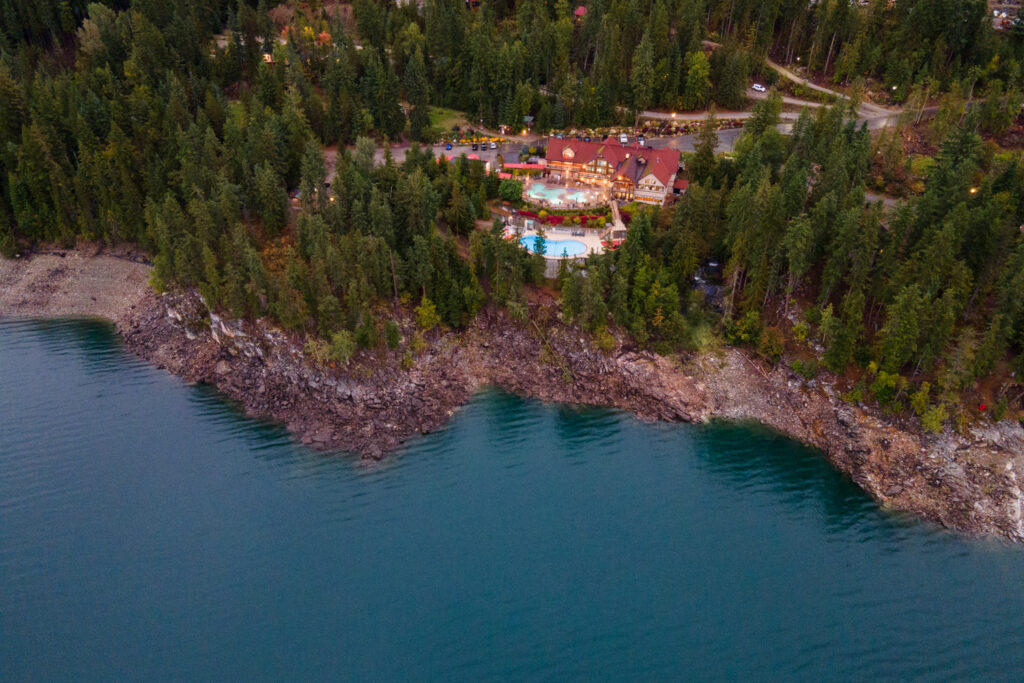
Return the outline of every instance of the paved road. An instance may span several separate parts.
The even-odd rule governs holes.
[[[482,160],[494,163],[499,152],[507,160],[516,162],[523,144],[519,142],[500,146],[494,150],[479,150],[474,152],[469,145],[455,145],[452,150],[446,150],[444,145],[435,145],[430,148],[435,157],[445,156],[451,158],[464,154],[475,154]],[[675,136],[649,138],[649,145],[656,149],[672,148],[684,153],[694,153],[699,137],[695,134]],[[720,153],[733,152],[736,141],[742,132],[741,128],[721,129],[718,134],[719,140],[716,152]],[[410,145],[391,145],[392,158],[398,163],[403,162]],[[379,147],[375,156],[376,163],[383,163],[385,156],[384,147]],[[535,145],[543,145],[543,137],[534,139]]]
[[[456,157],[462,154],[470,155],[475,154],[479,159],[494,163],[499,152],[511,161],[517,161],[523,143],[517,142],[498,146],[494,151],[490,149],[473,151],[470,145],[453,145],[452,151],[446,150],[444,144],[432,145],[430,149],[435,157],[440,157],[442,154],[449,158]],[[392,156],[397,163],[403,162],[410,145],[406,144],[390,145]],[[385,147],[379,147],[375,155],[375,163],[383,163],[385,156]]]
[[[475,154],[480,159],[494,163],[499,152],[507,159],[517,159],[521,146],[530,138],[519,138],[514,142],[499,146],[494,150],[488,149],[473,151],[469,145],[455,145],[452,150],[446,150],[444,145],[435,145],[431,148],[435,158],[444,155],[448,157]],[[867,124],[869,130],[879,130],[897,123],[902,110],[886,108],[866,102],[860,104],[858,120]],[[697,135],[681,135],[681,136],[649,138],[649,143],[654,149],[671,148],[684,153],[696,151]],[[708,112],[688,112],[680,113],[649,110],[642,113],[641,118],[649,120],[690,122],[703,121]],[[811,89],[843,99],[849,99],[847,95],[818,85],[800,77],[788,69],[766,59],[768,65],[778,71],[782,76]],[[731,128],[719,130],[719,144],[715,152],[732,152],[742,129]],[[785,134],[789,134],[799,114],[791,112],[781,112],[778,129]],[[746,120],[754,116],[752,111],[720,111],[715,114],[720,119]],[[783,102],[795,106],[818,108],[824,104],[787,96],[783,96]],[[399,163],[404,161],[409,145],[395,145],[391,147],[392,157]],[[750,99],[764,99],[768,95],[751,89],[746,93]],[[378,148],[375,158],[378,164],[384,161],[384,148]],[[542,138],[535,137],[535,144],[542,145]],[[925,113],[933,113],[934,108],[929,108]],[[887,198],[878,197],[889,205]]]
[[[841,99],[850,99],[845,94],[816,84],[804,78],[800,77],[788,69],[766,58],[766,64],[778,72],[787,79],[815,91],[831,95]],[[868,119],[898,115],[902,110],[883,107],[866,101],[861,101],[858,112],[861,118]],[[816,103],[816,107],[821,105]]]
[[[690,153],[694,152],[699,141],[696,134],[650,139],[650,146],[657,149],[668,148],[675,149],[684,153]],[[735,143],[743,129],[738,128],[718,130],[718,144],[716,148],[716,153],[725,153],[734,151]]]

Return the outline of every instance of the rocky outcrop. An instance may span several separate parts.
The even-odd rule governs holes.
[[[209,313],[195,294],[152,295],[117,324],[131,350],[189,380],[207,382],[241,404],[248,413],[281,421],[305,443],[317,448],[358,451],[367,457],[380,457],[410,437],[442,427],[475,390],[486,384],[546,401],[614,406],[648,419],[701,422],[715,418],[755,420],[822,450],[832,463],[883,504],[914,512],[954,529],[1024,540],[1023,495],[1017,473],[1024,467],[1024,428],[1006,423],[977,429],[967,437],[950,434],[932,437],[901,428],[866,407],[842,402],[827,381],[805,381],[782,366],[770,368],[735,348],[687,359],[671,359],[619,345],[605,354],[543,307],[533,308],[526,322],[514,321],[501,311],[484,311],[468,330],[434,336],[406,368],[398,351],[364,352],[345,368],[318,366],[304,355],[301,341],[265,323],[229,321]],[[412,332],[411,318],[402,325],[408,339]]]
[[[912,512],[956,530],[997,534],[1024,542],[1021,512],[1023,500],[1016,473],[1024,468],[1024,431],[1019,424],[1004,422],[994,426],[974,429],[967,438],[948,432],[936,437],[898,426],[868,407],[843,402],[828,381],[806,381],[783,366],[771,369],[757,365],[740,350],[731,349],[718,358],[702,358],[697,373],[705,378],[715,402],[713,415],[724,418],[757,420],[793,438],[819,448],[837,468],[847,474],[878,501],[894,508]]]

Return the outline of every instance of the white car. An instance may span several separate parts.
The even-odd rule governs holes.
[[[490,142],[490,149],[492,149],[493,150],[497,148],[497,145],[494,141]]]
[[[623,133],[624,134],[620,134],[620,136],[619,140],[620,144],[625,145],[628,143],[628,139],[627,135]]]
[[[758,92],[764,93],[766,90],[765,86],[764,86],[760,84],[752,84],[752,89]]]

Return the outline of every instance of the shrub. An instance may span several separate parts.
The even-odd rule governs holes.
[[[759,314],[755,309],[746,313],[739,322],[726,318],[724,322],[726,340],[730,343],[735,345],[748,344],[760,339],[761,333],[761,323]]]
[[[427,346],[426,341],[421,331],[417,330],[414,334],[410,344],[410,351],[413,353],[418,353],[424,350]]]
[[[909,163],[910,171],[913,175],[920,177],[925,177],[937,163],[932,157],[924,155],[915,154],[910,157]]]
[[[355,334],[355,339],[359,348],[366,349],[371,349],[377,346],[379,339],[375,324],[371,321],[367,321],[357,327]]]
[[[356,341],[352,334],[347,330],[343,330],[334,334],[331,341],[329,353],[332,359],[347,365],[354,354],[356,350]]]
[[[506,302],[506,308],[510,316],[515,319],[521,321],[526,321],[528,316],[528,308],[525,303],[515,300],[510,300]]]
[[[784,350],[784,340],[782,334],[777,328],[769,327],[762,332],[758,341],[758,352],[773,364],[778,362]]]
[[[938,404],[926,410],[922,418],[922,424],[925,429],[932,433],[940,433],[943,428],[943,424],[948,417],[948,412],[944,404]]]
[[[1008,410],[1008,401],[1006,397],[1001,398],[992,409],[992,416],[994,421],[998,422],[1004,419]]]
[[[330,348],[327,342],[323,340],[309,337],[304,348],[304,352],[314,363],[322,365],[326,364],[330,359]]]
[[[616,340],[609,332],[606,327],[602,327],[595,331],[594,336],[596,346],[603,352],[611,352],[616,346]]]
[[[862,388],[858,385],[853,388],[852,390],[841,395],[841,399],[849,403],[861,403],[863,396]]]
[[[805,362],[798,359],[791,364],[791,368],[800,376],[807,380],[815,379],[819,373],[819,365],[816,359],[811,359]]]
[[[398,325],[394,320],[389,320],[385,325],[385,338],[388,348],[393,350],[398,347],[401,339],[401,333]]]
[[[13,258],[17,253],[17,246],[13,237],[9,232],[0,233],[0,256],[7,258]]]
[[[424,296],[421,301],[421,304],[415,310],[419,327],[426,331],[428,331],[440,324],[441,320],[434,303],[428,298]]]
[[[931,387],[929,382],[923,382],[918,391],[913,393],[910,397],[910,404],[915,413],[919,417],[923,417],[929,406],[929,396]]]
[[[809,325],[805,322],[802,321],[793,326],[793,335],[796,340],[800,342],[805,342],[809,333]]]
[[[875,380],[870,386],[870,392],[881,405],[886,406],[892,405],[905,384],[906,380],[897,373],[889,373],[883,370],[878,372]]]

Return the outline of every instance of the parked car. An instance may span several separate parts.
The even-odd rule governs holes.
[[[445,145],[445,150],[448,151],[452,150],[452,142],[451,144],[450,142]]]
[[[644,146],[646,141],[645,136],[641,135],[639,135],[637,139],[638,143],[642,146]]]
[[[584,142],[591,142],[591,137],[589,136],[585,136],[583,139]]]
[[[497,149],[497,145],[496,142],[492,141],[491,143],[490,141],[490,149],[494,150]]]
[[[621,133],[623,134],[620,134],[619,139],[620,144],[624,145],[628,144],[628,137],[625,133]]]
[[[479,145],[475,142],[473,144],[472,142],[471,148],[473,151],[477,151],[479,149]]]
[[[766,89],[764,85],[758,84],[756,84],[756,83],[752,85],[752,89],[758,92],[762,92],[762,93],[766,92]]]

